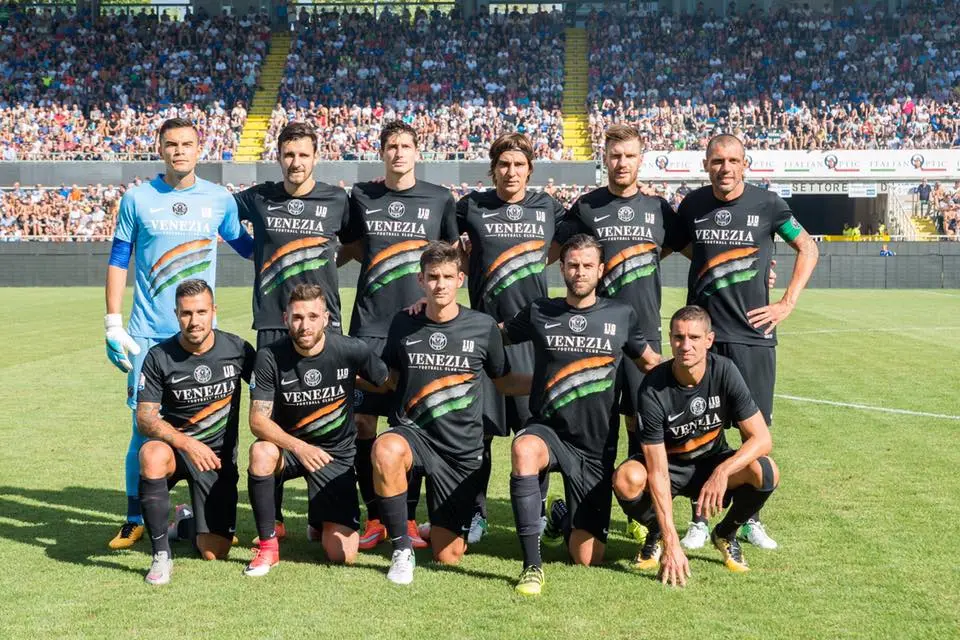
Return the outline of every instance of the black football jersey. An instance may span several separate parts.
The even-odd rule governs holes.
[[[544,271],[548,254],[557,226],[564,214],[563,206],[547,193],[528,191],[523,202],[508,204],[492,191],[472,192],[461,199],[457,205],[457,221],[460,232],[468,235],[471,242],[468,287],[472,308],[490,315],[500,322],[512,317],[532,301],[547,295],[547,281]]]
[[[423,296],[417,281],[420,255],[429,241],[442,240],[452,243],[458,241],[453,197],[448,189],[418,179],[413,187],[403,191],[392,191],[383,183],[357,183],[352,189],[350,199],[350,217],[347,234],[341,238],[346,243],[362,238],[364,253],[356,290],[356,300],[351,321],[350,335],[365,337],[386,337],[393,316],[397,311],[414,303]]]
[[[532,340],[535,348],[535,360],[530,402],[532,421],[552,427],[560,437],[592,457],[606,458],[616,453],[619,419],[618,399],[620,395],[618,369],[624,354],[631,358],[639,357],[646,349],[647,344],[633,309],[623,303],[600,297],[594,305],[581,309],[570,307],[563,298],[543,299],[534,302],[504,324],[504,330],[512,343]]]
[[[235,461],[238,432],[241,389],[240,380],[249,380],[255,359],[255,351],[251,345],[238,336],[214,329],[214,346],[208,351],[197,356],[184,349],[179,342],[179,333],[151,347],[147,354],[142,367],[137,396],[138,402],[159,403],[162,418],[177,430],[206,444],[221,456],[229,455]]]
[[[251,222],[254,229],[254,254],[255,276],[253,302],[254,329],[284,329],[283,314],[292,289],[299,283],[317,284],[323,288],[332,327],[341,329],[341,311],[336,256],[340,246],[339,236],[345,228],[348,218],[347,195],[344,189],[318,181],[310,194],[302,197],[292,197],[285,190],[282,182],[269,182],[255,186],[235,195],[240,219]]]
[[[323,351],[308,358],[297,352],[290,337],[259,350],[256,357],[256,365],[250,387],[252,400],[274,402],[272,419],[289,434],[340,457],[353,457],[356,449],[356,427],[353,420],[355,377],[359,375],[376,386],[386,382],[388,371],[386,366],[371,350],[368,343],[327,330]]]
[[[774,250],[774,233],[791,242],[803,231],[786,202],[776,193],[747,184],[743,193],[738,199],[727,202],[716,199],[710,186],[701,187],[685,197],[678,210],[680,220],[677,251],[692,242],[693,256],[689,272],[687,303],[702,306],[710,314],[717,341],[772,346],[776,344],[776,332],[764,336],[764,328],[753,328],[747,317],[749,311],[769,304],[769,266]]]
[[[460,306],[456,318],[442,323],[433,322],[423,312],[413,317],[402,311],[396,315],[391,325],[383,356],[386,363],[399,374],[397,393],[398,405],[390,417],[390,424],[412,426],[423,430],[441,451],[453,458],[478,458],[482,454],[484,434],[482,420],[481,371],[495,380],[509,372],[504,353],[502,335],[495,321],[490,316]]]
[[[738,369],[732,361],[722,356],[708,352],[706,371],[700,383],[693,387],[682,386],[676,379],[672,369],[673,360],[664,361],[645,376],[639,391],[640,443],[645,444],[664,444],[670,461],[675,464],[692,463],[701,458],[728,449],[724,434],[724,426],[748,419],[759,411]]]

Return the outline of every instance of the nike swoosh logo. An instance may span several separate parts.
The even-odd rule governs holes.
[[[713,216],[707,216],[699,219],[695,219],[694,222],[696,224],[702,223],[707,221]]]
[[[297,379],[285,380],[281,379],[281,385],[284,386],[291,384],[297,381]]]
[[[594,218],[594,222],[598,222],[610,217],[609,213],[608,215],[597,217]]]
[[[378,212],[384,210],[381,208],[377,208],[379,209],[368,209],[365,211],[365,215],[367,215]]]
[[[482,218],[485,219],[491,217],[497,216],[501,212],[495,212],[491,213],[486,213],[482,214]]]
[[[462,526],[461,529],[462,532],[469,532],[470,528],[470,526],[468,525],[466,526]]]
[[[545,323],[544,326],[545,329],[549,329],[557,327],[561,325],[561,323]]]
[[[158,207],[160,208],[150,208],[150,213],[156,213],[164,210],[166,208],[162,207]]]
[[[685,412],[680,412],[680,413],[673,415],[669,415],[668,418],[668,422],[671,422],[680,417],[684,415]]]
[[[416,340],[414,341],[407,341],[405,344],[405,346],[411,346],[422,342],[422,340]]]
[[[188,375],[179,378],[175,377],[171,378],[171,384],[176,384],[188,379],[192,376]]]
[[[274,206],[269,206],[267,207],[268,211],[272,211],[285,208],[285,205],[276,205]]]

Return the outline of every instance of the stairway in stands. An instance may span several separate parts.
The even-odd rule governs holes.
[[[911,220],[917,232],[917,240],[934,240],[937,233],[936,226],[931,218],[919,216],[914,216]]]
[[[260,161],[264,148],[264,139],[269,126],[272,111],[277,102],[285,64],[291,45],[291,38],[288,32],[273,33],[271,39],[270,50],[264,61],[259,80],[259,87],[255,93],[248,112],[248,116],[239,141],[236,157],[236,162],[251,162]]]
[[[565,148],[573,148],[574,160],[591,160],[592,148],[586,104],[588,87],[588,42],[586,29],[570,27],[565,30],[566,39],[564,75],[564,88],[562,105],[563,121],[563,131]]]

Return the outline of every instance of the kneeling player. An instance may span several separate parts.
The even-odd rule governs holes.
[[[388,579],[397,584],[411,584],[415,562],[407,525],[407,476],[412,470],[426,477],[428,510],[431,523],[430,539],[435,561],[455,565],[464,555],[480,481],[483,449],[481,375],[485,371],[501,393],[513,395],[529,393],[530,376],[509,375],[500,331],[492,317],[460,306],[455,297],[464,280],[457,247],[443,242],[431,242],[421,255],[419,282],[426,298],[426,307],[414,316],[402,311],[393,318],[383,356],[391,371],[391,383],[396,385],[398,405],[390,417],[391,429],[378,436],[373,448],[374,484],[380,503],[380,510],[394,549]]]
[[[148,439],[139,449],[140,475],[139,492],[145,520],[153,548],[153,560],[145,582],[156,585],[169,583],[173,566],[167,531],[167,520],[170,509],[169,488],[185,478],[190,489],[197,533],[195,543],[204,560],[223,559],[228,555],[235,530],[238,474],[236,464],[240,395],[239,378],[249,380],[255,356],[253,347],[235,335],[212,329],[215,313],[213,294],[208,284],[201,280],[185,280],[176,289],[176,313],[181,332],[150,349],[144,362],[138,390],[137,421],[139,430]]]
[[[284,317],[290,336],[258,351],[251,390],[250,426],[257,439],[250,447],[248,487],[259,538],[255,556],[243,572],[249,576],[264,576],[279,562],[279,546],[275,526],[275,483],[306,476],[308,488],[308,525],[318,531],[326,556],[333,563],[353,564],[358,548],[359,508],[354,467],[357,433],[352,414],[355,381],[358,374],[367,380],[380,384],[386,382],[388,370],[364,341],[328,329],[329,317],[322,288],[318,285],[302,283],[293,288]]]
[[[641,454],[621,464],[614,477],[614,489],[625,512],[650,528],[636,562],[637,569],[655,569],[662,563],[662,581],[684,585],[690,570],[673,522],[672,497],[679,494],[697,500],[698,514],[709,518],[730,506],[724,518],[716,526],[710,536],[730,571],[741,572],[749,570],[736,535],[738,528],[765,503],[779,482],[779,471],[769,455],[772,444],[769,430],[740,373],[731,360],[709,352],[714,339],[709,315],[701,307],[689,306],[676,311],[670,322],[670,341],[674,358],[658,366],[645,379],[639,392]],[[735,451],[726,444],[723,424],[736,423],[742,435],[742,446]]]
[[[569,512],[567,522],[562,526],[573,562],[584,565],[599,564],[604,555],[611,510],[611,485],[619,428],[619,366],[625,353],[644,372],[659,363],[659,355],[646,343],[635,311],[627,305],[595,294],[603,269],[601,245],[593,237],[579,233],[570,238],[561,248],[561,268],[567,290],[566,298],[537,300],[504,324],[504,331],[512,343],[532,340],[535,346],[534,379],[530,405],[533,417],[514,439],[512,453],[511,499],[525,564],[515,591],[522,595],[539,595],[544,581],[539,544],[541,502],[539,476],[555,469],[563,475]]]

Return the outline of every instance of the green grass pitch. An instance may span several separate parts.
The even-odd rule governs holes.
[[[285,503],[291,537],[282,547],[282,563],[266,578],[254,580],[241,575],[255,531],[242,479],[238,535],[243,542],[225,563],[203,563],[179,542],[173,584],[153,589],[141,581],[150,560],[146,540],[130,551],[110,552],[105,545],[121,523],[124,507],[122,462],[130,430],[123,376],[106,362],[102,334],[102,289],[4,289],[0,315],[6,347],[0,357],[0,638],[284,637],[485,638],[707,638],[960,637],[960,421],[960,367],[960,291],[806,291],[797,310],[781,330],[778,394],[941,415],[936,417],[777,399],[773,454],[782,469],[782,484],[764,512],[770,532],[782,545],[775,553],[745,547],[753,571],[743,576],[726,572],[712,548],[691,553],[692,580],[685,590],[669,589],[628,568],[636,545],[623,537],[624,515],[615,506],[606,565],[588,569],[568,565],[562,548],[545,547],[546,589],[541,599],[522,600],[511,591],[521,566],[508,495],[509,441],[497,439],[490,496],[491,534],[470,551],[459,568],[437,568],[421,551],[414,585],[401,589],[386,582],[387,546],[361,555],[355,568],[330,567],[318,561],[323,551],[305,540],[305,483],[290,483]],[[251,338],[248,289],[221,289],[218,299],[220,327]],[[662,307],[666,316],[682,303],[680,290],[668,290]],[[243,412],[241,466],[251,439]],[[688,518],[687,504],[675,503],[681,534]],[[185,485],[179,486],[172,502],[187,501]],[[556,475],[550,492],[563,491]]]

